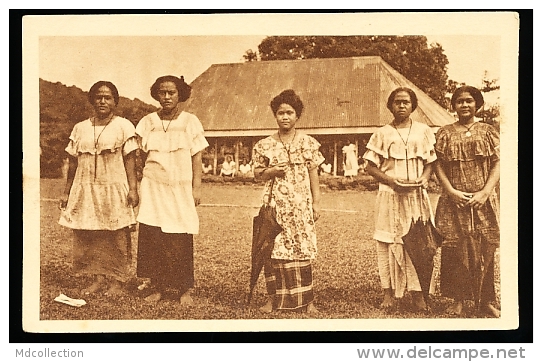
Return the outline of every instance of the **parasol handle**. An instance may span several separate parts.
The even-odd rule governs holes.
[[[270,205],[271,202],[273,197],[273,188],[275,180],[275,177],[273,177],[270,186],[269,193],[267,199],[267,205]]]

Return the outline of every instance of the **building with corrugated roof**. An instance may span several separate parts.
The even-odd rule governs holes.
[[[435,128],[454,122],[453,116],[407,79],[378,56],[272,61],[261,61],[227,64],[214,64],[191,83],[192,89],[191,97],[183,104],[183,109],[196,115],[201,121],[210,145],[205,156],[213,165],[214,173],[227,153],[233,154],[238,165],[241,158],[250,159],[252,146],[258,140],[271,134],[277,130],[275,119],[269,105],[271,99],[285,89],[293,89],[303,101],[305,108],[296,128],[316,138],[322,145],[321,150],[327,161],[333,165],[333,175],[342,174],[341,150],[344,145],[354,142],[360,155],[364,152],[367,140],[376,129],[392,121],[392,115],[386,106],[388,95],[397,87],[405,86],[414,90],[418,97],[418,108],[412,113],[411,118]]]

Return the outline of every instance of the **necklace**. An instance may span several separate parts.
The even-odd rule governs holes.
[[[294,129],[294,134],[292,138],[289,143],[285,143],[282,138],[280,134],[280,132],[277,132],[280,142],[282,143],[287,152],[289,162],[291,163],[290,154],[291,145],[295,139],[296,135],[296,129]]]
[[[98,137],[96,137],[96,117],[94,117],[93,122],[93,131],[94,149],[95,153],[94,154],[94,178],[96,181],[97,167],[97,162],[98,150],[99,140],[106,128],[111,122],[113,117],[113,113],[108,118],[107,122],[103,127],[103,128],[98,135]]]
[[[392,127],[396,130],[404,145],[405,153],[405,162],[406,166],[407,180],[409,180],[408,160],[408,142],[411,131],[412,126],[412,122],[411,120],[407,137],[405,141],[396,127],[394,123]]]
[[[466,133],[465,131],[465,135],[466,137],[470,137],[472,136],[472,132],[471,134],[470,130],[476,123],[477,122],[473,122],[473,124],[468,127],[462,124],[459,123],[457,124],[467,129]]]
[[[170,113],[168,116],[164,115],[163,110],[160,112],[159,116],[161,120],[162,126],[164,132],[167,133],[168,130],[172,122],[177,118],[180,113],[179,111],[179,107],[177,106],[174,112]],[[169,121],[169,122],[166,128],[164,125],[165,121]],[[166,118],[170,118],[171,116],[171,120]]]
[[[393,127],[396,130],[404,145],[405,149],[406,152],[407,150],[407,146],[411,130],[412,126],[412,121],[410,122],[409,131],[406,140],[406,142],[403,138],[395,125],[393,123]]]

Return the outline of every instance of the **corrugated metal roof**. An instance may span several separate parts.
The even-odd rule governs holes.
[[[419,102],[418,109],[411,115],[414,120],[433,126],[440,126],[454,122],[453,117],[412,83],[377,56],[365,57],[335,58],[300,60],[266,61],[213,65],[192,82],[192,94],[189,100],[184,103],[183,109],[193,113],[200,119],[206,131],[233,131],[275,129],[276,123],[269,105],[271,99],[285,89],[294,89],[301,98],[305,108],[296,128],[305,129],[377,127],[391,122],[392,116],[386,106],[387,99],[392,90],[400,86],[410,87],[416,92]]]

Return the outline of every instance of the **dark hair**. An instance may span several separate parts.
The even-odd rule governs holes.
[[[93,103],[95,98],[98,91],[102,86],[106,86],[110,89],[112,94],[115,101],[115,105],[118,105],[119,99],[119,95],[118,91],[116,87],[112,82],[106,81],[98,81],[91,87],[88,93],[88,97],[89,101],[91,104]]]
[[[484,99],[482,94],[477,88],[470,86],[465,86],[467,85],[459,87],[455,90],[452,96],[451,101],[452,108],[455,109],[454,105],[457,99],[461,93],[468,93],[474,98],[475,102],[476,110],[480,109],[483,105],[484,103]]]
[[[407,87],[399,87],[392,91],[387,101],[387,107],[391,112],[392,110],[392,105],[395,97],[397,93],[401,92],[405,92],[409,94],[411,100],[412,106],[412,111],[413,111],[417,108],[418,104],[418,100],[416,95],[414,91],[411,89]]]
[[[296,117],[300,117],[304,108],[303,103],[298,95],[292,89],[288,89],[283,91],[278,95],[271,100],[270,105],[274,115],[276,113],[281,104],[287,104],[291,106],[296,112]]]
[[[175,84],[179,95],[179,102],[183,102],[187,100],[190,96],[191,92],[191,88],[184,80],[183,76],[178,77],[171,75],[165,75],[167,76],[162,76],[156,79],[156,80],[150,89],[151,95],[155,100],[159,101],[158,95],[158,91],[161,84],[167,82],[171,82]]]

